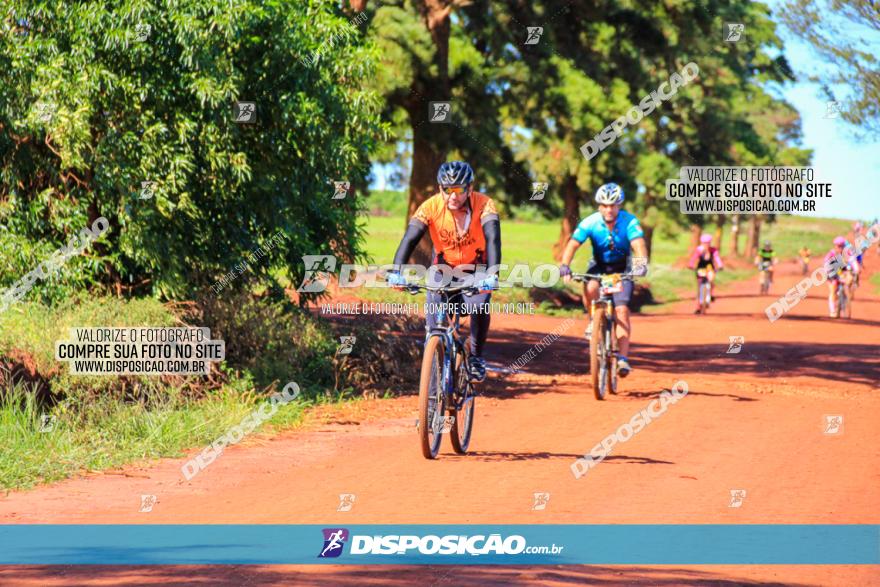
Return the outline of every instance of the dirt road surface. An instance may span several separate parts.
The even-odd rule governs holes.
[[[808,298],[772,325],[763,309],[800,279],[793,264],[780,266],[770,296],[757,296],[757,279],[722,290],[707,316],[692,315],[692,302],[678,304],[668,313],[634,318],[633,374],[621,382],[621,393],[603,402],[594,400],[586,375],[585,319],[580,319],[516,375],[493,373],[478,401],[471,455],[455,456],[446,438],[439,461],[423,460],[416,438],[416,397],[366,401],[316,412],[307,428],[271,439],[257,436],[231,448],[190,482],[180,476],[181,458],[130,466],[123,473],[90,475],[0,498],[0,523],[240,523],[245,524],[498,523],[701,523],[755,524],[760,523],[880,524],[880,298],[859,289],[852,320],[828,320],[825,284],[810,291]],[[725,566],[363,567],[313,566],[0,567],[0,585],[452,585],[480,584],[727,585],[880,585],[878,566]],[[679,379],[688,382],[689,394],[579,480],[573,476],[569,465]],[[496,315],[493,320],[488,359],[497,366],[509,364],[566,319]],[[826,415],[843,415],[843,426],[837,434],[825,434]],[[337,512],[340,493],[357,495],[351,511]],[[151,513],[138,512],[141,494],[158,496]],[[534,510],[534,493],[550,493],[545,510]],[[741,507],[730,507],[732,489],[747,491]],[[728,353],[730,336],[745,337],[740,353]],[[873,250],[866,262],[875,269],[880,262]],[[674,549],[676,544],[658,544],[657,549]]]

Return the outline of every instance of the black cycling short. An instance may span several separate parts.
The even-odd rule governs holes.
[[[618,265],[605,265],[593,260],[588,267],[586,272],[596,274],[605,274],[622,273],[626,272],[626,262]],[[615,305],[620,306],[628,306],[633,294],[634,284],[632,280],[628,279],[622,282],[622,291],[612,294]]]

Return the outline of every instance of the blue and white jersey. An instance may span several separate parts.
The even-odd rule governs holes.
[[[600,212],[595,213],[582,220],[574,231],[572,238],[582,244],[589,238],[591,242],[595,261],[603,265],[612,265],[621,263],[629,257],[632,241],[638,238],[645,237],[637,217],[621,209],[612,230],[609,230]]]

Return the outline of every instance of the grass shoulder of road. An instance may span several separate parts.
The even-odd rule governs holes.
[[[227,370],[226,382],[218,388],[206,388],[198,377],[181,378],[97,376],[73,376],[66,373],[66,364],[54,361],[54,341],[67,339],[71,327],[94,325],[133,326],[174,326],[175,318],[161,303],[150,299],[125,301],[114,298],[99,298],[49,308],[38,303],[18,303],[0,316],[0,382],[0,489],[22,489],[68,477],[80,472],[113,468],[138,460],[165,457],[179,457],[189,448],[209,445],[237,425],[269,397],[245,375]],[[355,400],[340,393],[311,395],[281,406],[273,417],[252,434],[258,434],[300,426],[306,410],[313,405]]]
[[[664,312],[670,304],[693,297],[695,286],[694,272],[681,265],[680,260],[690,252],[690,232],[682,229],[671,233],[655,232],[648,276],[640,281],[650,288],[655,303],[643,306],[641,311],[648,313]],[[794,261],[801,247],[807,245],[813,252],[814,258],[829,248],[831,239],[838,234],[845,234],[850,222],[843,220],[787,216],[781,216],[772,224],[763,224],[761,241],[770,240],[780,261]],[[509,265],[524,263],[534,268],[541,264],[556,264],[551,251],[559,236],[560,224],[554,220],[525,221],[502,220],[503,262]],[[401,210],[385,211],[380,206],[387,201],[395,202],[384,191],[385,197],[372,203],[365,218],[366,250],[370,262],[379,264],[390,263],[405,228],[405,216]],[[411,295],[386,289],[364,288],[357,294],[369,301],[409,303],[415,301]],[[757,276],[757,270],[741,263],[736,267],[719,272],[716,283],[720,286]],[[534,301],[527,289],[519,287],[501,289],[493,295],[493,301],[501,303],[529,303]],[[553,315],[580,315],[582,310],[576,307],[560,307],[547,301],[535,303],[535,312]],[[589,246],[583,246],[578,252],[572,265],[577,271],[584,270],[592,253]],[[730,222],[722,230],[722,254],[730,249]],[[573,284],[566,286],[559,284],[552,289],[565,290],[579,296],[580,286]],[[745,234],[740,235],[740,246],[745,247]],[[705,229],[714,235],[714,225]],[[747,224],[742,223],[741,230],[747,230]],[[402,194],[397,198],[405,202]]]

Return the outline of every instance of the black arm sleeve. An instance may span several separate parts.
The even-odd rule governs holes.
[[[486,240],[487,254],[487,262],[488,268],[501,263],[501,240],[500,221],[496,218],[488,220],[482,226]],[[498,273],[497,270],[492,273]]]
[[[396,265],[403,265],[407,263],[409,258],[427,229],[427,225],[417,220],[411,220],[403,237],[395,254],[393,262]]]

